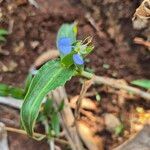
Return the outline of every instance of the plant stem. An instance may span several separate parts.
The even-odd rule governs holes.
[[[48,137],[47,142],[49,146],[50,150],[55,150],[55,146],[54,139],[53,138],[49,138]],[[45,127],[45,131],[48,135],[49,133],[49,129],[48,120],[46,119],[42,122]]]
[[[92,80],[91,78],[91,80],[87,80],[82,84],[82,88],[80,92],[80,94],[77,100],[77,107],[75,109],[75,120],[79,119],[80,117],[80,108],[82,103],[82,99],[83,99],[87,91],[92,84],[93,83]]]
[[[11,127],[5,127],[6,130],[10,132],[13,132],[26,135],[28,134],[23,130]],[[69,145],[70,144],[66,141],[62,139],[55,138],[55,141],[63,144]],[[34,133],[34,136],[42,136],[46,138],[48,136],[46,134],[36,133]]]
[[[103,84],[117,89],[121,89],[125,90],[129,92],[131,92],[136,95],[138,95],[143,98],[149,100],[150,100],[150,93],[146,92],[143,91],[137,88],[131,87],[131,86],[119,83],[116,79],[106,77],[98,76],[95,75],[91,73],[84,71],[83,70],[80,74],[80,75],[89,79],[93,78],[93,82],[99,84]]]
[[[86,71],[82,71],[81,73],[81,77],[82,76],[87,78],[90,79],[95,76],[94,75],[94,74],[91,73]]]
[[[23,130],[10,127],[6,127],[6,130],[11,132],[15,132],[21,134],[27,135],[27,133]],[[46,138],[46,135],[39,133],[34,133],[34,136],[38,137],[42,137],[41,136],[45,138]]]

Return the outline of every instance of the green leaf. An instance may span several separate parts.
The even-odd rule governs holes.
[[[96,100],[99,101],[101,100],[101,97],[99,93],[96,93]]]
[[[23,99],[25,95],[24,90],[20,88],[15,87],[11,87],[10,85],[9,90],[9,95],[17,99]]]
[[[78,28],[77,27],[77,23],[75,23],[77,22],[73,23],[73,31],[75,36],[77,36]]]
[[[130,83],[137,86],[139,86],[146,89],[150,89],[150,80],[142,79],[140,80],[135,80]]]
[[[58,108],[58,112],[62,111],[64,107],[64,100],[62,100],[62,102],[60,104]]]
[[[8,34],[8,31],[4,29],[0,29],[0,41],[5,42],[6,40],[4,36]]]
[[[57,137],[58,134],[59,136],[60,130],[60,126],[59,117],[58,113],[53,113],[51,117],[51,124],[52,128],[54,131]]]
[[[47,100],[44,105],[44,109],[43,112],[45,116],[50,117],[53,111],[54,111],[53,104],[53,100],[51,99],[47,99]]]
[[[124,126],[125,125],[122,124],[118,125],[115,129],[115,134],[118,135],[122,134],[124,130]]]
[[[73,63],[73,56],[75,53],[73,50],[71,53],[67,55],[62,58],[61,62],[64,66],[69,67],[72,65],[73,65],[74,61]]]
[[[25,84],[25,94],[26,94],[29,88],[31,82],[33,78],[33,77],[31,73],[29,73],[26,79]]]
[[[14,87],[4,84],[0,84],[0,96],[9,96],[19,99],[23,99],[24,97],[24,90],[20,88]]]
[[[3,35],[7,35],[8,33],[8,31],[4,29],[0,29],[0,36]]]
[[[73,75],[75,74],[75,70],[73,66],[69,68],[62,67],[60,61],[56,60],[52,61],[50,61],[48,62],[40,68],[38,72],[33,79],[30,86],[28,91],[25,97],[24,103],[23,103],[21,111],[21,120],[23,127],[27,133],[31,136],[33,135],[34,130],[35,122],[38,116],[41,104],[43,99],[46,95],[49,92],[55,89],[60,86],[64,85],[66,82],[66,81],[70,80]]]
[[[94,46],[93,45],[89,45],[88,47],[87,45],[85,52],[86,50],[86,54],[88,54],[92,52],[94,48]]]
[[[9,94],[8,89],[9,91],[9,86],[5,84],[0,84],[0,96],[8,96]]]
[[[63,24],[60,28],[57,35],[57,39],[56,43],[58,46],[58,41],[61,37],[62,38],[66,37],[67,39],[67,37],[71,39],[73,44],[75,42],[76,42],[77,31],[77,27],[75,23],[71,24]]]
[[[40,112],[36,121],[37,123],[42,122],[46,119],[48,118],[44,115],[42,115],[44,114]]]

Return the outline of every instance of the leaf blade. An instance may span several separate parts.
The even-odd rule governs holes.
[[[52,128],[54,131],[57,137],[59,135],[60,131],[60,123],[58,113],[53,113],[55,114],[52,114],[51,118],[51,122]]]
[[[73,44],[76,40],[77,31],[74,30],[78,30],[74,28],[77,28],[75,23],[71,24],[66,24],[68,23],[64,24],[60,27],[60,28],[57,35],[57,39],[56,42],[58,46],[58,40],[61,38],[65,38],[63,37],[70,38],[72,41]]]
[[[0,29],[0,35],[7,35],[8,33],[8,31],[4,29]]]
[[[150,89],[150,80],[142,79],[138,79],[140,80],[135,80],[130,83],[137,86],[139,86],[146,89]]]
[[[38,72],[37,74],[33,79],[30,86],[25,98],[21,111],[21,121],[23,125],[23,127],[31,137],[33,134],[33,128],[35,124],[36,118],[38,117],[39,111],[42,101],[44,97],[49,91],[53,90],[59,86],[61,86],[65,84],[74,74],[74,69],[73,67],[67,68],[62,67],[59,61],[57,60],[53,60],[55,61],[50,61],[45,64]]]

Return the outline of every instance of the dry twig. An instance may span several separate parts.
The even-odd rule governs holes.
[[[79,119],[80,115],[80,110],[79,112],[80,108],[81,105],[82,101],[82,100],[84,97],[88,89],[91,85],[93,82],[93,77],[91,80],[85,81],[84,82],[82,86],[82,88],[79,96],[77,100],[77,103],[75,111],[75,119]]]
[[[84,109],[80,109],[79,112],[85,116],[90,120],[93,122],[97,122],[101,123],[101,120],[98,118],[94,116],[93,117],[93,113],[85,110]],[[76,109],[76,107],[72,106],[71,107],[71,108]]]
[[[59,54],[58,50],[52,50],[54,49],[50,50],[49,50],[42,53],[35,61],[33,65],[35,68],[39,67],[40,66],[46,62],[51,59],[53,59],[59,56]]]
[[[106,34],[100,30],[94,19],[92,17],[90,13],[87,13],[85,16],[85,17],[96,31],[97,31],[97,36],[98,34],[99,38],[106,38]]]
[[[110,78],[106,77],[99,76],[95,76],[93,82],[94,80],[94,83],[98,84],[102,84],[118,89],[122,89],[137,95],[147,100],[150,100],[150,93],[146,92],[143,91],[137,88],[132,87],[128,85],[125,85],[121,84],[115,79]],[[82,77],[83,76],[87,78],[92,78],[94,75],[90,73],[83,71],[82,73]]]
[[[143,91],[137,88],[132,87],[128,85],[125,85],[121,84],[114,79],[108,78],[106,77],[96,76],[94,82],[100,84],[104,84],[106,85],[114,88],[126,90],[126,91],[131,92],[134,94],[138,95],[143,98],[149,100],[150,100],[150,93],[146,92]]]
[[[19,129],[10,127],[6,127],[6,130],[10,132],[15,132],[15,133],[27,135],[26,131]],[[55,138],[55,142],[56,140],[59,144],[60,143],[68,145],[70,144],[66,141],[61,139]],[[48,136],[45,134],[43,134],[35,132],[34,135],[36,137],[42,137],[46,138]]]
[[[70,107],[69,108],[69,103],[67,97],[64,87],[59,87],[50,94],[49,95],[54,101],[57,107],[60,105],[62,100],[64,100],[65,108],[60,112],[60,116],[61,122],[65,132],[66,137],[68,140],[72,149],[75,150],[84,150],[84,149],[82,145],[81,141],[78,135],[77,130],[75,126],[72,126],[72,125],[74,122],[74,117]]]
[[[146,47],[150,48],[150,41],[146,41],[143,39],[139,37],[135,37],[134,39],[134,43],[138,44],[143,45]]]
[[[0,122],[0,150],[9,150],[8,144],[7,135],[6,129],[4,124]]]

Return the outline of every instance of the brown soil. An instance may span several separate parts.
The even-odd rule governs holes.
[[[95,0],[90,1],[86,0],[81,1],[79,0],[37,0],[42,9],[37,9],[25,0],[13,0],[11,1],[3,1],[0,5],[0,10],[2,10],[3,16],[0,23],[0,27],[9,28],[11,22],[14,22],[12,33],[7,37],[7,41],[2,46],[3,51],[8,52],[8,55],[0,54],[0,61],[7,66],[12,59],[18,66],[11,72],[0,72],[0,82],[18,86],[22,86],[30,68],[36,58],[45,51],[56,48],[55,42],[56,38],[56,34],[61,24],[65,22],[72,22],[76,19],[78,21],[79,35],[79,39],[85,38],[87,36],[92,36],[95,48],[93,53],[87,57],[91,60],[87,63],[86,67],[90,68],[98,75],[113,77],[120,79],[125,79],[127,82],[135,79],[146,78],[150,77],[150,58],[149,51],[142,46],[135,45],[133,42],[133,37],[140,36],[144,37],[144,30],[141,31],[133,29],[131,20],[135,9],[139,6],[139,1],[135,0],[134,1],[128,0],[124,2],[117,0],[101,0],[99,3]],[[9,142],[11,150],[21,150],[29,149],[43,150],[48,148],[46,142],[37,142],[21,135],[11,133],[9,136]],[[18,116],[18,112],[3,106],[0,107],[0,121],[3,118],[11,119],[16,122],[19,122]],[[74,77],[67,85],[67,91],[71,96],[78,94],[81,87],[78,80]],[[85,17],[87,12],[90,12],[93,18],[101,30],[106,36],[105,38],[99,37],[96,31],[89,23]],[[106,108],[106,105],[114,108],[105,93],[103,93],[104,99],[102,106],[103,111],[109,112],[110,108]],[[105,64],[109,64],[109,69],[104,68]],[[36,47],[32,46],[35,41],[38,43]],[[107,142],[112,145],[111,138]],[[107,137],[107,134],[102,136]],[[14,124],[11,126],[15,126],[15,122]],[[83,3],[84,1],[88,2]]]

